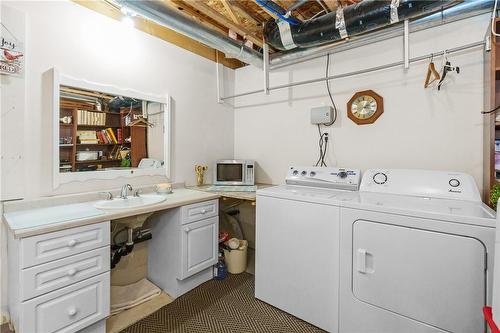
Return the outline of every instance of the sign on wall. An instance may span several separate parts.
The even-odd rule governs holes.
[[[16,39],[10,32],[8,28],[2,23],[2,35],[0,38],[0,74],[13,75],[21,75],[23,70],[24,60],[24,47],[23,43]],[[8,34],[12,35],[13,36],[8,36]]]

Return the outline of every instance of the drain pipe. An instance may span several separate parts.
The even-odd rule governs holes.
[[[243,62],[262,68],[262,55],[258,52],[233,39],[223,35],[212,29],[202,26],[194,20],[181,14],[177,13],[174,9],[170,8],[161,1],[155,0],[146,1],[128,0],[116,0],[117,3],[158,24],[169,28],[193,39],[205,45],[225,53],[229,57],[235,58]]]

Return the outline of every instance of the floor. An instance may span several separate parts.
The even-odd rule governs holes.
[[[168,332],[183,333],[264,333],[299,333],[320,332],[324,331],[254,298],[254,284],[253,275],[244,273],[237,275],[229,275],[225,280],[221,281],[212,280],[178,298],[173,302],[121,332],[122,333],[164,333]]]

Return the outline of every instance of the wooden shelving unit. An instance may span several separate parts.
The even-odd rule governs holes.
[[[68,116],[72,117],[72,121],[69,125],[60,121],[59,128],[60,143],[59,146],[60,172],[74,172],[121,166],[121,159],[117,159],[111,154],[124,147],[129,148],[131,157],[131,167],[137,167],[141,159],[147,156],[147,149],[146,145],[147,137],[147,132],[146,128],[139,128],[126,126],[124,118],[130,112],[137,114],[143,114],[140,107],[131,110],[122,108],[119,112],[101,111],[96,109],[94,105],[84,102],[80,103],[74,100],[61,97],[60,102],[60,118]],[[122,141],[117,143],[107,143],[100,140],[99,143],[79,143],[78,131],[94,131],[98,132],[110,128],[118,139],[118,129],[122,134]],[[105,114],[105,121],[104,125],[98,125],[78,124],[78,110],[84,110],[90,112],[101,114]],[[77,161],[77,154],[81,151],[100,151],[103,157],[97,160],[93,160]],[[125,138],[130,138],[132,142],[126,142]]]
[[[489,198],[492,186],[496,184],[500,184],[500,162],[497,163],[498,171],[496,167],[495,158],[496,153],[500,158],[500,152],[495,153],[495,140],[500,140],[500,121],[496,121],[497,115],[500,115],[499,111],[490,114],[484,115],[484,133],[483,156],[483,168],[484,166],[483,183],[484,191],[483,196],[483,200],[489,204]],[[491,52],[485,52],[484,67],[484,85],[485,89],[484,104],[484,111],[491,110],[500,105],[500,38],[493,36],[490,32],[491,38]],[[495,23],[496,31],[500,31],[500,19],[496,18]]]

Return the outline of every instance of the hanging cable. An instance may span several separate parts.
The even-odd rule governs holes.
[[[491,23],[491,31],[494,36],[500,37],[500,34],[496,33],[495,28],[495,21],[497,9],[498,0],[495,0],[494,2],[494,6],[492,14]]]
[[[334,111],[333,114],[332,122],[329,124],[327,125],[329,126],[334,124],[337,118],[337,108],[333,98],[332,93],[330,87],[329,79],[328,79],[330,75],[329,71],[330,63],[330,55],[328,52],[327,57],[326,67],[325,80],[327,89],[330,100],[332,104],[333,110]]]
[[[318,124],[319,140],[319,156],[318,160],[314,166],[322,166],[326,167],[327,165],[325,160],[328,149],[329,134],[327,132],[323,133],[321,130],[321,126],[322,125]],[[332,122],[323,125],[327,126],[331,126],[336,122],[338,113],[337,109],[332,93],[330,85],[328,78],[330,74],[330,56],[331,55],[327,54],[326,66],[325,75],[325,79],[327,91],[332,105],[333,112],[332,117]]]

